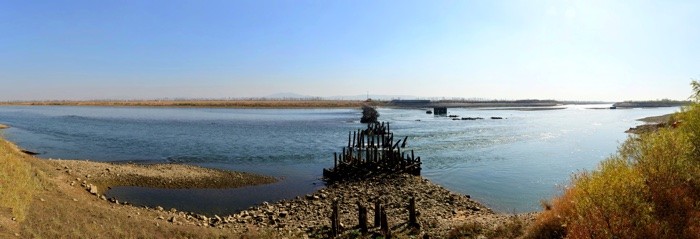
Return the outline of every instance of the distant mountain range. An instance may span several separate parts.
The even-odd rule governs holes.
[[[408,95],[371,95],[373,94],[367,95],[356,95],[336,96],[320,97],[318,96],[304,95],[291,92],[284,92],[280,93],[277,93],[265,96],[262,98],[275,99],[316,99],[339,100],[365,100],[369,97],[370,99],[379,100],[408,99],[418,99],[419,97]]]

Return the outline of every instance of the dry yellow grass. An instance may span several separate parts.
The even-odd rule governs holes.
[[[26,210],[29,205],[29,201],[35,193],[39,185],[38,181],[40,174],[28,161],[31,161],[30,157],[20,152],[16,146],[6,141],[2,140],[0,143],[0,196],[0,209],[9,210],[14,218],[20,221],[24,220]]]
[[[62,106],[124,106],[147,107],[201,107],[224,108],[357,108],[368,102],[363,101],[341,100],[135,100],[133,101],[39,101],[17,102],[0,102],[0,105],[42,105],[47,106],[51,105]],[[387,102],[376,102],[371,102],[372,105],[383,105]]]
[[[111,203],[92,195],[79,185],[71,185],[71,181],[75,180],[75,176],[68,174],[55,162],[39,159],[22,153],[16,145],[0,138],[0,198],[0,238],[238,238],[242,237],[253,238],[278,238],[280,233],[266,229],[252,229],[252,233],[228,228],[203,227],[179,221],[171,222],[163,218],[166,212]]]

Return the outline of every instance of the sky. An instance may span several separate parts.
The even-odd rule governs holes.
[[[384,1],[380,0],[326,1],[206,0],[44,1],[0,1],[0,101],[29,100],[67,100],[260,97],[283,92],[322,97],[370,94],[452,98],[592,100],[608,101],[668,99],[687,99],[691,93],[689,83],[700,78],[700,1],[525,0],[489,1]]]

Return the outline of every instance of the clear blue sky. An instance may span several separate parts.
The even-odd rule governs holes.
[[[565,0],[539,1],[263,1],[170,1],[10,1],[0,0],[0,100],[65,99],[142,99],[185,97],[206,98],[263,96],[281,92],[318,96],[373,94],[509,99],[538,98],[542,99],[583,100],[684,99],[690,95],[689,80],[700,78],[700,1],[569,1]]]

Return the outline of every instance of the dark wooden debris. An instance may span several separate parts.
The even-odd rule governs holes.
[[[358,223],[355,228],[363,235],[370,233],[378,233],[385,238],[391,238],[392,236],[391,228],[388,222],[388,218],[385,207],[381,204],[381,199],[378,197],[373,199],[374,203],[374,225],[371,229],[368,224],[368,208],[363,205],[360,201],[357,202],[358,214]],[[332,211],[330,216],[331,224],[328,236],[330,238],[335,238],[343,234],[343,230],[346,230],[340,226],[339,215],[339,199],[335,198],[332,202]],[[418,213],[416,209],[416,201],[415,197],[409,197],[408,199],[409,203],[407,209],[409,216],[409,220],[405,223],[408,227],[416,229],[419,231],[421,227],[418,220]]]
[[[334,152],[334,164],[333,168],[323,170],[324,179],[328,182],[333,182],[351,180],[359,180],[380,175],[384,175],[406,173],[419,176],[421,169],[421,161],[420,157],[416,157],[412,149],[409,155],[405,150],[408,137],[394,141],[394,135],[388,122],[369,123],[366,129],[354,131],[348,133],[348,146],[343,148],[340,154]]]

